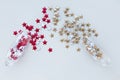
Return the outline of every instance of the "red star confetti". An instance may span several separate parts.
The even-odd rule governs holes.
[[[46,21],[46,18],[42,18],[42,21]]]
[[[27,23],[23,22],[22,26],[25,27],[26,27]]]
[[[46,29],[47,27],[45,24],[42,28]]]
[[[43,42],[43,45],[46,45],[47,43],[47,41],[45,39]]]
[[[45,22],[50,23],[51,22],[50,19],[46,19],[48,20]]]
[[[40,32],[38,31],[41,29],[37,28],[35,30],[36,32]]]
[[[14,31],[13,34],[16,35],[19,33],[16,31]]]
[[[40,23],[40,19],[36,19],[36,23]]]
[[[33,50],[36,50],[38,48],[35,46],[33,46]]]
[[[44,10],[46,11],[48,9],[45,7],[41,9]]]
[[[51,48],[49,48],[48,51],[51,52],[54,50]]]
[[[48,18],[48,14],[46,14],[45,13],[44,18]]]
[[[27,48],[27,44],[31,44],[33,52],[34,50],[35,52],[38,48],[38,45],[47,45],[48,41],[47,43],[47,40],[42,40],[45,38],[44,34],[41,34],[41,28],[47,29],[45,28],[47,28],[47,24],[50,23],[50,19],[48,19],[47,9],[45,6],[44,8],[42,8],[43,17],[40,19],[42,20],[41,23],[39,18],[38,18],[35,20],[34,20],[36,24],[39,24],[36,26],[32,25],[25,22],[22,23],[22,27],[26,30],[21,30],[21,29],[17,31],[15,31],[14,30],[13,35],[17,36],[15,35],[19,35],[18,37],[17,44],[16,42],[15,46],[12,47],[9,52],[8,60],[6,61],[6,65],[10,65],[14,63],[17,62],[18,59],[20,59],[20,57],[24,55],[24,51],[26,46]],[[50,47],[49,52],[52,52],[52,48],[51,49]],[[42,44],[39,43],[42,41]],[[45,26],[40,26],[43,25]],[[11,62],[12,60],[12,63]]]
[[[43,39],[44,37],[43,33],[41,36],[40,34],[40,38]]]
[[[27,44],[31,44],[33,52],[34,51],[35,51],[39,48],[38,45],[47,45],[48,41],[49,40],[46,40],[45,36],[42,32],[41,30],[48,30],[48,24],[50,24],[52,22],[54,26],[57,26],[59,21],[64,20],[63,23],[64,24],[62,28],[59,29],[55,28],[51,28],[51,30],[55,31],[52,33],[58,32],[59,34],[62,38],[60,41],[63,42],[65,42],[66,46],[66,48],[69,48],[71,44],[78,44],[78,47],[81,40],[82,40],[84,46],[87,51],[97,62],[101,62],[107,64],[105,63],[109,63],[104,60],[104,59],[102,51],[90,40],[90,37],[93,36],[97,37],[98,35],[94,29],[90,28],[90,24],[88,23],[80,23],[82,22],[78,20],[84,19],[83,18],[83,16],[75,16],[74,13],[70,13],[69,10],[69,8],[67,8],[63,11],[63,15],[61,20],[60,17],[61,15],[59,13],[60,8],[49,8],[50,11],[52,11],[54,16],[53,15],[52,20],[50,19],[48,13],[47,14],[47,9],[48,8],[44,7],[41,12],[42,12],[42,17],[40,18],[36,18],[36,20],[34,20],[37,25],[37,26],[31,24],[29,25],[28,23],[24,22],[22,23],[22,27],[26,30],[21,30],[15,31],[14,30],[13,35],[20,35],[14,46],[9,50],[9,54],[7,59],[6,65],[12,64],[16,62],[17,62],[24,53],[25,47],[27,47]],[[48,52],[50,53],[53,52],[53,48],[48,48]],[[80,48],[76,48],[77,52],[80,52],[81,49]],[[51,38],[54,37],[53,33],[52,35],[51,33]],[[65,18],[65,19],[63,18],[64,16]],[[69,19],[70,17],[70,21]]]

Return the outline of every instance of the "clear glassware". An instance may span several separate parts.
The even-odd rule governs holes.
[[[13,45],[8,52],[7,57],[7,59],[5,61],[5,66],[10,66],[17,62],[24,54],[25,47],[26,47],[29,41],[29,36],[23,33],[21,33],[18,37],[16,41]]]
[[[107,55],[106,57],[106,53],[105,55],[102,50],[92,41],[89,39],[85,37],[84,39],[83,37],[83,43],[85,46],[86,51],[91,55],[94,60],[103,66],[106,66],[110,64],[111,62],[109,57]]]

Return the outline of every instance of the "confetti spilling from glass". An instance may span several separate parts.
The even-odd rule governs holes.
[[[52,32],[51,35],[50,35],[52,39],[54,36],[54,32],[59,34],[61,37],[60,41],[63,43],[65,43],[65,47],[68,49],[69,47],[73,47],[70,45],[78,45],[79,47],[76,48],[76,51],[79,52],[80,52],[81,48],[80,48],[80,45],[84,45],[86,50],[93,58],[95,60],[103,65],[106,65],[110,63],[110,62],[109,58],[105,57],[104,53],[102,52],[100,48],[98,48],[98,47],[94,42],[93,43],[91,39],[95,37],[98,37],[98,34],[96,30],[92,28],[91,29],[91,24],[89,23],[85,23],[83,19],[83,15],[77,16],[73,13],[69,11],[71,10],[68,8],[63,9],[56,7],[58,8],[49,8],[49,10],[52,15],[52,22],[55,27],[53,29],[52,27],[53,33]],[[62,27],[57,27],[60,26]]]
[[[45,35],[41,32],[44,30],[49,30],[47,31],[51,32],[50,37],[52,38],[56,38],[55,35],[55,34],[59,34],[61,39],[60,38],[60,42],[65,43],[65,48],[69,49],[73,45],[78,45],[78,47],[76,47],[76,51],[79,52],[81,51],[81,45],[84,45],[84,49],[90,54],[95,61],[105,66],[109,64],[110,62],[110,60],[97,45],[93,42],[92,38],[97,37],[98,37],[98,34],[96,30],[92,28],[91,29],[91,24],[87,22],[87,24],[84,20],[82,15],[80,15],[76,16],[73,12],[71,12],[69,8],[62,9],[60,8],[48,8],[44,7],[41,12],[42,14],[42,18],[37,18],[33,21],[37,24],[37,26],[31,25],[25,22],[22,23],[22,28],[23,26],[24,30],[20,30],[16,31],[13,32],[13,35],[18,36],[18,38],[16,42],[12,48],[11,47],[8,53],[7,59],[5,63],[7,66],[10,65],[14,64],[16,62],[23,56],[25,48],[29,43],[32,47],[32,51],[33,49],[35,51],[40,49],[38,48],[42,45],[44,45],[44,46],[48,44],[48,40],[45,39]],[[53,48],[50,47],[46,50],[50,53],[53,52]],[[48,12],[49,10],[49,14]],[[50,24],[51,23],[53,24]]]
[[[51,21],[49,18],[49,15],[47,13],[47,8],[45,7],[43,8],[42,9],[42,13],[43,17],[41,19],[37,18],[35,21],[36,24],[38,24],[38,26],[29,25],[25,22],[22,23],[22,27],[26,30],[23,30],[13,31],[13,35],[18,36],[18,39],[12,48],[11,47],[8,53],[7,59],[5,63],[6,67],[7,66],[11,65],[18,61],[21,57],[22,56],[23,56],[25,48],[27,45],[27,44],[31,44],[32,48],[32,50],[36,51],[41,45],[47,45],[48,41],[48,40],[45,39],[45,35],[41,33],[41,30],[48,30],[46,29],[50,27],[49,25]],[[48,47],[48,52],[50,52],[50,54],[53,50],[51,47],[49,49]]]
[[[14,64],[16,62],[23,56],[25,47],[27,47],[27,45],[29,41],[30,37],[28,35],[22,34],[18,37],[18,38],[16,42],[15,42],[13,47],[11,48],[10,49],[8,53],[6,62],[5,63],[6,66],[10,66]]]

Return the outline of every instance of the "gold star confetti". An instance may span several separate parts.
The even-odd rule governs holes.
[[[58,30],[55,28],[53,28],[53,31],[56,32]]]
[[[89,26],[92,24],[88,23],[86,25],[87,27],[91,27]]]
[[[81,26],[85,26],[84,22],[83,24],[82,22]]]
[[[72,13],[69,15],[74,16],[74,14]]]
[[[102,53],[98,53],[97,55],[96,53],[97,58],[100,58],[98,59],[102,58]]]
[[[69,48],[69,45],[64,46],[67,48]]]
[[[95,37],[98,37],[98,33],[95,33]]]
[[[87,42],[87,40],[83,40],[83,38],[90,37],[91,37],[91,35],[95,36],[96,38],[98,35],[98,34],[95,29],[93,29],[92,30],[91,25],[90,23],[82,22],[78,21],[82,19],[83,19],[83,15],[78,15],[77,17],[74,13],[70,13],[70,9],[68,8],[67,8],[63,10],[63,14],[65,18],[66,19],[62,19],[64,23],[63,22],[63,27],[61,28],[53,28],[54,33],[55,32],[59,32],[57,33],[63,38],[59,40],[61,41],[59,42],[64,42],[66,48],[67,48],[71,47],[69,46],[71,43],[75,45],[79,45],[81,41],[82,42],[84,43],[82,44],[86,44]],[[61,15],[59,13],[60,7],[59,9],[55,8],[56,9],[51,9],[53,10],[52,12],[54,11],[53,15],[53,19],[52,20],[54,25],[58,25],[58,23],[62,20],[60,19]],[[95,51],[98,52],[101,50],[97,48],[97,47],[93,49],[97,50]],[[80,52],[81,49],[80,48],[76,48],[76,51],[79,52]],[[89,51],[90,54],[93,54],[93,51]],[[100,56],[98,57],[102,56],[99,54],[95,56]],[[52,37],[54,36],[52,35],[51,35]],[[87,47],[89,47],[88,45]],[[65,37],[67,38],[64,38]]]
[[[54,9],[53,8],[49,8],[50,11]]]
[[[51,34],[50,37],[53,38],[54,36],[54,34]]]
[[[77,48],[77,52],[80,52],[80,48]]]
[[[63,39],[59,40],[62,42],[65,40]]]

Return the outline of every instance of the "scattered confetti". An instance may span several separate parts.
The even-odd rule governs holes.
[[[6,62],[6,65],[13,64],[13,63],[18,61],[23,54],[24,50],[27,45],[27,44],[31,44],[32,48],[33,51],[37,51],[35,50],[39,49],[38,45],[47,45],[49,40],[46,40],[46,36],[42,33],[42,30],[49,30],[46,28],[50,28],[51,32],[50,37],[53,38],[55,36],[53,35],[57,33],[61,36],[60,41],[61,42],[65,44],[65,48],[69,48],[72,47],[71,44],[74,45],[80,46],[82,42],[82,44],[86,47],[85,48],[91,56],[98,60],[102,60],[103,58],[103,52],[90,40],[88,40],[92,37],[98,37],[98,34],[96,30],[90,27],[93,26],[90,23],[86,22],[83,21],[83,15],[78,15],[78,16],[71,12],[69,8],[65,8],[64,10],[60,10],[62,9],[58,7],[54,8],[49,8],[43,7],[41,11],[42,12],[42,16],[41,18],[37,18],[33,21],[37,24],[37,26],[30,24],[29,24],[25,22],[22,23],[22,28],[23,26],[24,30],[13,31],[13,35],[18,36],[18,38],[17,42],[14,47],[11,48],[9,52],[8,59]],[[48,52],[50,53],[53,52],[53,48],[48,48]],[[76,50],[78,52],[82,51],[81,50],[81,48],[77,47]],[[53,16],[49,16],[49,15],[48,11],[53,14]],[[49,26],[50,22],[51,23],[55,26],[53,27]],[[60,23],[62,24],[61,27],[57,27]]]
[[[48,51],[51,52],[54,50],[51,48],[49,48]]]
[[[33,52],[34,50],[35,52],[38,48],[39,50],[38,45],[47,45],[48,41],[47,43],[47,40],[44,40],[45,36],[44,34],[41,34],[41,30],[43,30],[40,28],[44,28],[45,29],[49,27],[48,24],[52,21],[49,19],[49,15],[47,13],[47,8],[45,7],[43,8],[42,9],[43,17],[40,19],[42,20],[41,23],[39,18],[38,18],[35,20],[34,20],[36,24],[39,24],[36,26],[32,25],[25,22],[22,23],[22,28],[23,26],[24,30],[21,30],[21,29],[17,31],[13,31],[13,35],[17,36],[18,35],[19,35],[18,38],[17,42],[10,50],[8,54],[8,57],[6,61],[6,65],[10,65],[16,62],[20,59],[21,55],[22,57],[26,46],[28,45],[26,44],[31,44]],[[50,49],[49,47],[48,52],[52,52],[53,51],[51,47]],[[41,40],[42,42],[44,43],[40,44]],[[45,26],[40,26],[43,25]]]

